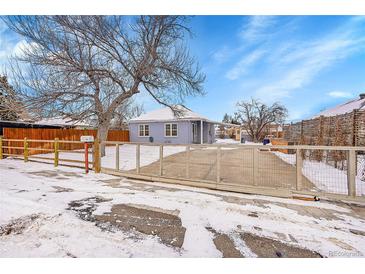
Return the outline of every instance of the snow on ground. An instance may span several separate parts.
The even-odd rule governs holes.
[[[261,142],[257,142],[245,141],[245,143],[240,143],[240,141],[237,141],[231,138],[226,138],[224,139],[220,138],[216,138],[215,140],[215,144],[232,144],[249,145],[263,145],[263,143]],[[266,145],[272,145],[270,144],[272,143],[268,144]]]
[[[0,226],[8,223],[13,219],[33,214],[41,214],[41,218],[37,219],[35,223],[23,233],[18,235],[1,236],[0,247],[0,257],[66,257],[70,254],[80,257],[165,257],[178,256],[177,252],[159,243],[157,239],[146,237],[140,242],[130,238],[128,234],[120,232],[113,233],[102,231],[92,223],[84,221],[76,217],[74,213],[65,209],[70,201],[106,194],[112,196],[121,195],[120,190],[104,186],[99,180],[114,178],[108,175],[91,173],[87,175],[83,174],[80,169],[64,167],[53,168],[49,165],[36,163],[25,163],[15,160],[1,160],[0,165],[0,190],[1,195],[0,206]],[[75,177],[68,175],[58,175],[59,178],[37,176],[31,172],[50,171],[74,173],[80,177]],[[76,191],[56,193],[54,186],[74,189]]]
[[[329,193],[346,194],[348,193],[347,180],[347,171],[338,169],[332,166],[322,162],[313,161],[307,160],[303,160],[303,174],[319,189]],[[296,154],[287,154],[280,152],[275,151],[274,154],[286,162],[294,166],[296,162]],[[357,174],[359,174],[356,178],[356,189],[357,195],[365,195],[365,182],[360,179],[361,170],[358,170]],[[359,160],[358,168],[362,167]]]
[[[125,144],[119,147],[120,167],[121,170],[130,170],[136,168],[136,145]],[[146,146],[140,145],[140,167],[146,166],[154,162],[159,160],[159,146]],[[106,156],[102,158],[102,167],[115,168],[115,159],[116,151],[115,147],[106,147]],[[163,158],[186,150],[186,146],[173,146],[167,145],[163,147]]]
[[[240,144],[240,141],[237,141],[231,138],[226,138],[224,139],[220,138],[216,138],[215,143],[218,144]]]
[[[121,179],[119,187],[112,187],[99,180],[117,178],[109,175],[91,173],[86,175],[79,169],[64,167],[55,168],[51,165],[6,159],[0,161],[0,227],[17,218],[35,214],[40,216],[20,233],[0,236],[0,257],[64,257],[68,256],[87,257],[216,257],[222,256],[213,243],[213,234],[205,228],[209,226],[221,233],[225,233],[234,239],[238,249],[248,256],[256,256],[238,236],[238,232],[248,232],[286,242],[321,253],[324,256],[329,256],[330,252],[337,254],[356,254],[356,256],[365,256],[365,237],[348,232],[351,230],[363,230],[365,223],[364,219],[353,213],[351,207],[325,202],[310,202],[253,195],[237,194],[151,182],[143,182]],[[99,204],[98,213],[108,212],[114,204],[130,204],[153,207],[177,212],[186,231],[182,249],[173,248],[162,244],[156,236],[140,235],[137,239],[128,232],[119,230],[110,232],[101,229],[91,222],[83,221],[72,210],[66,210],[70,201],[99,196],[112,200]],[[57,192],[55,187],[70,188],[73,192]],[[328,212],[322,217],[319,213]],[[141,183],[147,187],[140,188]]]

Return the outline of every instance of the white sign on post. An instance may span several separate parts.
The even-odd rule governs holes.
[[[81,136],[80,139],[80,141],[86,143],[90,143],[94,142],[94,136]]]

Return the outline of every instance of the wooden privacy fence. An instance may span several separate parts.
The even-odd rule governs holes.
[[[61,150],[74,150],[83,148],[83,143],[79,142],[82,135],[92,135],[95,139],[98,131],[90,129],[80,130],[82,129],[46,129],[24,128],[4,128],[3,133],[3,137],[7,143],[6,153],[11,154],[23,154],[23,150],[17,147],[21,147],[25,137],[29,140],[51,140],[53,141],[57,138],[63,141],[77,141],[75,142],[60,142],[59,145]],[[29,148],[35,148],[29,151],[29,155],[41,154],[53,149],[53,143],[47,142],[29,142]],[[110,141],[129,142],[129,130],[109,130],[107,140]]]
[[[350,146],[365,146],[365,110],[352,110],[354,111],[334,116],[321,116],[308,120],[302,120],[301,122],[293,123],[284,126],[283,129],[284,134],[283,138],[289,141],[304,145]]]

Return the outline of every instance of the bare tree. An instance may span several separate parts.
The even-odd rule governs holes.
[[[111,126],[121,128],[127,128],[127,122],[131,119],[140,116],[144,111],[144,106],[136,103],[132,100],[127,100],[127,101],[120,105],[115,112],[114,116],[112,120]]]
[[[200,71],[195,61],[189,54],[184,44],[186,36],[190,31],[187,25],[187,18],[179,16],[146,16],[134,17],[112,16],[17,16],[4,19],[9,28],[23,36],[28,43],[11,67],[15,77],[22,86],[22,94],[32,108],[41,109],[43,115],[56,115],[75,120],[83,120],[96,117],[98,130],[98,139],[105,140],[113,117],[120,106],[144,88],[157,102],[171,107],[190,95],[203,94],[202,84],[205,77]],[[102,146],[102,156],[106,152]]]
[[[235,114],[236,119],[240,122],[242,126],[247,132],[254,142],[261,141],[264,137],[266,127],[273,123],[279,124],[283,123],[287,115],[287,111],[286,107],[278,103],[275,103],[269,106],[255,99],[251,99],[251,101],[246,102],[242,101],[237,103],[237,111]]]

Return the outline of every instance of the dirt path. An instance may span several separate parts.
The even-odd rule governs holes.
[[[254,185],[253,166],[253,152],[251,149],[239,148],[237,149],[222,149],[221,154],[221,180],[222,184],[239,185]],[[258,171],[257,184],[258,186],[291,188],[295,188],[296,178],[296,171],[295,167],[285,162],[274,154],[268,151],[258,151]],[[199,180],[216,181],[216,167],[217,153],[215,149],[195,149],[190,152],[189,178]],[[187,156],[186,152],[182,152],[163,158],[163,174],[166,177],[179,178],[187,178],[187,167],[186,162]],[[157,161],[140,169],[142,174],[155,175],[159,175],[159,162]],[[304,189],[311,189],[315,187],[307,178],[303,176],[302,180]]]

